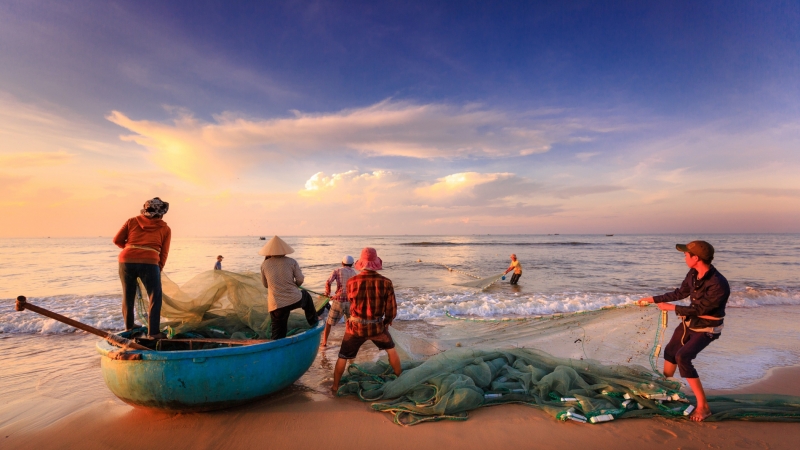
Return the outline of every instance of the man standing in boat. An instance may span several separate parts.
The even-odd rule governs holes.
[[[347,283],[350,278],[356,275],[356,271],[353,268],[354,260],[352,256],[347,255],[342,258],[342,266],[333,270],[325,285],[325,295],[331,298],[331,308],[326,323],[322,341],[321,347],[326,347],[331,328],[337,324],[342,317],[350,319],[350,304],[347,295]],[[330,295],[331,289],[331,285],[335,280],[337,287],[333,296]]]
[[[510,256],[511,260],[511,264],[504,273],[504,275],[513,270],[514,272],[510,280],[510,284],[515,285],[517,284],[520,277],[521,277],[522,273],[521,265],[517,258],[516,254],[511,254]],[[505,277],[502,278],[505,279]]]
[[[299,288],[304,281],[304,276],[297,262],[293,259],[285,256],[294,252],[293,248],[277,236],[276,235],[259,250],[259,254],[266,257],[261,266],[262,283],[268,290],[267,302],[271,320],[271,339],[276,340],[286,337],[289,317],[292,310],[299,308],[303,309],[309,325],[314,326],[318,321],[317,313],[312,298],[308,292]]]
[[[126,330],[134,329],[134,308],[138,284],[137,279],[141,279],[149,296],[148,325],[148,333],[150,338],[165,338],[164,334],[160,332],[160,315],[162,304],[162,295],[161,274],[168,256],[171,239],[171,229],[162,219],[169,209],[169,203],[162,201],[158,196],[145,202],[139,216],[128,219],[114,237],[113,243],[123,249],[119,255],[119,274],[123,291],[122,311]]]
[[[354,359],[363,343],[370,339],[381,350],[387,350],[389,361],[397,377],[402,371],[399,358],[392,338],[387,329],[396,317],[397,307],[392,281],[376,272],[382,269],[382,262],[374,248],[367,247],[362,250],[360,259],[355,263],[355,268],[363,271],[347,281],[347,294],[350,304],[350,317],[347,321],[346,328],[335,368],[332,389],[334,394],[338,391],[341,378],[348,360]]]
[[[677,250],[684,253],[685,263],[690,269],[681,286],[672,292],[657,296],[640,299],[637,303],[641,305],[656,303],[661,311],[675,311],[682,321],[675,331],[664,351],[664,375],[672,378],[677,367],[682,377],[686,379],[697,399],[697,406],[690,416],[692,421],[704,421],[711,413],[700,378],[692,362],[703,349],[720,337],[723,326],[726,304],[730,295],[730,288],[726,279],[711,263],[714,256],[714,247],[705,241],[693,241],[686,245],[680,244],[676,245]],[[677,301],[688,297],[692,300],[688,307],[666,303]]]

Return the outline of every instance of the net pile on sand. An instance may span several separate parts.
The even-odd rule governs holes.
[[[337,395],[356,395],[363,401],[372,402],[372,409],[392,414],[394,422],[401,425],[412,425],[428,421],[451,420],[467,420],[468,411],[481,407],[510,403],[520,403],[539,408],[561,421],[572,420],[584,423],[599,423],[622,418],[663,416],[684,418],[692,409],[678,382],[662,378],[642,366],[608,365],[591,360],[578,360],[554,357],[536,349],[485,350],[469,348],[457,348],[443,352],[426,360],[405,362],[401,376],[397,378],[383,361],[350,365]],[[733,395],[722,397],[708,397],[713,413],[707,420],[713,421],[729,419],[783,421],[800,421],[800,398],[775,395]]]
[[[372,409],[391,413],[398,424],[411,425],[426,421],[446,420],[466,420],[468,411],[479,407],[510,403],[521,403],[540,408],[558,419],[594,423],[623,418],[660,416],[685,417],[691,410],[680,381],[665,378],[647,365],[657,343],[653,340],[662,318],[654,308],[631,306],[577,313],[522,319],[493,320],[450,317],[443,327],[434,325],[435,331],[428,337],[413,336],[391,327],[390,331],[404,360],[404,373],[397,379],[386,362],[352,364],[343,378],[338,395],[357,395],[361,400],[373,402]],[[713,414],[708,420],[738,419],[747,420],[800,421],[800,398],[780,395],[734,395],[708,398]]]

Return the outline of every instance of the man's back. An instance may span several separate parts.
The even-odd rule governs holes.
[[[357,272],[352,267],[344,266],[334,270],[326,283],[326,291],[329,291],[331,284],[335,281],[337,284],[337,288],[332,298],[339,301],[347,301],[347,284],[349,279],[357,275]]]
[[[371,336],[382,332],[385,324],[390,324],[396,316],[396,302],[392,281],[374,271],[364,270],[359,274],[352,277],[347,284],[347,293],[350,304],[350,312],[353,318],[347,322],[347,331],[357,336]]]

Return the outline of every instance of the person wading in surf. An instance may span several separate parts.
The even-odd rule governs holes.
[[[326,347],[331,328],[337,324],[342,317],[350,319],[350,304],[347,295],[347,281],[358,273],[353,268],[354,260],[352,256],[346,254],[341,261],[342,266],[333,270],[325,285],[325,296],[330,297],[331,301],[331,308],[326,323],[320,347]],[[335,280],[337,287],[333,296],[330,295],[332,284]]]
[[[164,267],[168,256],[171,238],[171,229],[162,219],[169,209],[169,204],[156,197],[145,202],[139,216],[128,219],[114,237],[113,243],[123,249],[119,255],[119,274],[123,291],[122,311],[126,330],[136,328],[134,321],[134,308],[138,284],[137,278],[141,279],[149,296],[148,325],[148,333],[150,338],[163,338],[167,337],[159,331],[162,300],[161,272]]]
[[[675,311],[682,321],[675,331],[664,351],[664,375],[672,378],[677,367],[682,377],[686,379],[697,399],[696,409],[689,415],[692,421],[702,421],[711,415],[702,384],[692,362],[700,352],[712,342],[720,337],[724,319],[726,304],[730,295],[730,288],[727,280],[711,263],[714,256],[714,247],[705,241],[693,241],[686,245],[680,244],[676,245],[677,250],[684,253],[685,263],[690,269],[680,288],[662,295],[640,299],[636,302],[642,306],[655,302],[661,311]],[[681,306],[666,303],[677,301],[688,297],[692,300],[689,306]]]
[[[515,285],[517,284],[520,277],[521,277],[522,273],[521,265],[517,258],[516,254],[511,254],[510,256],[511,260],[511,264],[504,273],[504,275],[513,270],[514,272],[510,280],[510,284]],[[505,276],[502,278],[505,279]]]

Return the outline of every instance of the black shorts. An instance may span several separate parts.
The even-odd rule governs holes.
[[[395,347],[393,340],[386,327],[383,332],[379,334],[371,336],[366,336],[362,337],[353,335],[349,333],[345,333],[342,341],[338,357],[344,359],[353,359],[356,357],[361,346],[368,340],[372,341],[379,350],[388,350]]]
[[[664,353],[664,359],[669,362],[678,366],[682,378],[700,378],[693,364],[693,361],[701,351],[707,347],[710,343],[720,337],[720,333],[715,334],[704,332],[699,332],[688,329],[684,329],[684,325],[680,324],[675,330],[671,339],[665,348]]]

